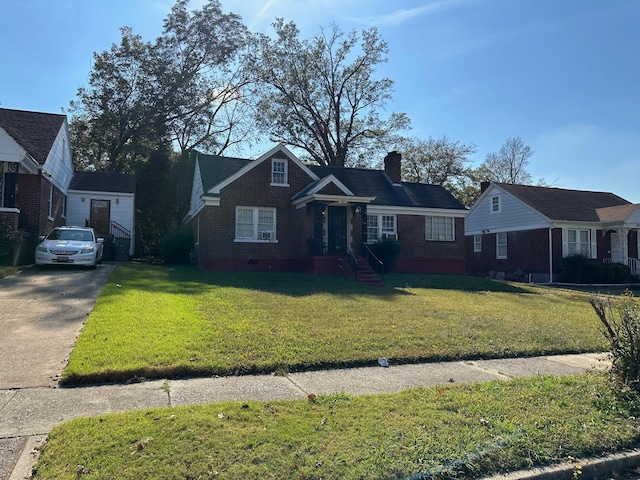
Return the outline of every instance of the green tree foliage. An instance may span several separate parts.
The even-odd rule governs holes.
[[[376,67],[387,60],[388,47],[375,28],[364,30],[359,34],[354,31],[346,34],[335,25],[321,29],[321,33],[310,39],[300,39],[300,32],[293,22],[286,23],[280,18],[273,24],[276,34],[276,40],[265,36],[258,36],[252,60],[256,82],[257,108],[257,125],[269,134],[271,140],[302,149],[315,162],[322,165],[342,166],[357,163],[363,152],[379,151],[380,144],[389,143],[393,133],[409,126],[409,118],[403,113],[393,113],[383,120],[379,114],[391,99],[393,81],[388,78],[374,79]]]
[[[117,172],[135,171],[137,162],[144,162],[152,152],[166,143],[175,143],[183,151],[196,148],[212,153],[220,153],[230,146],[246,138],[249,128],[243,120],[247,115],[242,89],[247,84],[248,76],[237,60],[248,42],[249,34],[237,15],[223,13],[218,0],[210,0],[200,9],[188,11],[189,0],[178,0],[165,20],[162,34],[153,42],[145,41],[128,27],[123,27],[121,41],[105,51],[94,54],[94,64],[90,73],[88,86],[79,89],[76,100],[72,101],[70,126],[77,169],[92,167],[98,170]]]
[[[250,108],[244,100],[243,89],[249,83],[249,74],[242,61],[241,56],[249,40],[249,33],[237,14],[223,12],[218,0],[210,0],[199,9],[188,11],[189,0],[178,0],[165,20],[163,33],[155,42],[155,81],[161,101],[159,107],[164,113],[169,136],[179,147],[182,152],[193,149],[219,154],[229,147],[246,139],[252,127],[245,120],[250,117]]]
[[[124,26],[121,30],[122,37],[119,44],[113,44],[109,50],[94,54],[94,64],[89,76],[89,86],[78,89],[77,99],[71,102],[72,117],[70,121],[71,142],[77,169],[84,169],[90,166],[100,171],[119,172],[133,172],[135,162],[149,154],[149,145],[153,150],[156,138],[164,133],[155,129],[158,125],[155,93],[149,70],[152,63],[152,45],[133,33],[130,28]]]
[[[406,181],[442,185],[459,198],[469,182],[470,169],[468,165],[471,161],[468,156],[475,152],[476,147],[473,143],[465,144],[458,141],[454,141],[444,135],[436,139],[430,137],[426,140],[414,138],[402,138],[399,143],[399,148],[403,155],[402,170],[402,177]]]
[[[250,80],[241,58],[249,42],[249,34],[238,15],[223,13],[218,0],[209,0],[199,9],[189,10],[189,0],[178,0],[165,19],[161,35],[153,42],[146,41],[127,27],[121,28],[121,41],[100,53],[95,53],[87,87],[80,88],[76,99],[71,102],[70,134],[76,169],[137,174],[136,207],[137,255],[158,255],[161,238],[179,223],[188,206],[193,167],[189,152],[193,149],[216,154],[248,138],[252,127],[247,121],[251,116],[242,90]],[[172,153],[176,146],[180,154]]]

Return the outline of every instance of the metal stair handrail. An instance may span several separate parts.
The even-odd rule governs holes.
[[[131,234],[130,230],[129,230],[120,224],[114,221],[111,221],[111,233],[115,236],[113,237],[126,238],[131,238]],[[118,236],[117,233],[121,233]]]
[[[355,279],[358,280],[358,276],[357,267],[358,263],[357,259],[355,255],[351,250],[347,250],[346,255],[347,259],[354,274]]]
[[[373,252],[365,242],[361,242],[367,255],[369,259],[373,259],[376,264],[380,266],[380,272],[381,280],[384,281],[384,264]]]

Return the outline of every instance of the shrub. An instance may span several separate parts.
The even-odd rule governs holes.
[[[394,266],[399,256],[401,249],[400,243],[394,240],[384,239],[386,240],[380,240],[376,243],[369,246],[374,255],[383,263],[384,273],[388,273]],[[379,270],[379,266],[372,264],[372,268]]]
[[[168,233],[162,240],[160,246],[160,255],[164,262],[170,264],[186,264],[190,263],[190,253],[193,248],[193,234],[191,228],[188,226],[183,226]]]
[[[632,292],[627,290],[619,301],[612,302],[610,298],[605,298],[592,295],[590,299],[590,303],[604,326],[604,333],[610,345],[612,364],[611,373],[613,380],[640,393],[640,307]]]
[[[563,282],[572,283],[580,283],[584,282],[587,268],[588,258],[587,256],[580,254],[573,254],[562,258],[561,263],[560,261],[561,276]]]
[[[607,264],[592,260],[581,254],[568,255],[562,259],[560,264],[562,281],[569,283],[595,283],[616,284],[629,282],[630,278],[630,270],[628,266],[620,263],[611,263]]]
[[[4,256],[9,255],[13,252],[13,249],[20,237],[18,231],[12,226],[0,221],[0,257]]]

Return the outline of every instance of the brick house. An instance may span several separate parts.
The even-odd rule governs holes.
[[[193,227],[195,260],[201,268],[216,270],[249,270],[304,271],[320,273],[338,273],[350,267],[357,268],[370,253],[368,246],[382,239],[396,240],[403,246],[394,271],[465,274],[464,219],[469,211],[441,186],[402,182],[400,178],[401,156],[393,151],[385,159],[385,171],[306,165],[281,144],[254,160],[197,154],[190,209],[185,220]]]
[[[11,258],[5,260],[12,264],[30,263],[39,235],[43,235],[54,227],[65,223],[67,190],[73,171],[67,120],[65,115],[15,110],[0,108],[0,229],[19,229],[22,237],[21,243],[15,248]]]
[[[467,270],[469,274],[482,276],[505,275],[509,278],[518,273],[525,273],[534,282],[550,282],[559,280],[561,258],[571,254],[582,253],[592,259],[602,262],[615,262],[629,265],[633,274],[640,274],[638,259],[640,247],[640,204],[633,204],[618,196],[611,193],[496,183],[483,183],[481,195],[470,210],[465,222]]]

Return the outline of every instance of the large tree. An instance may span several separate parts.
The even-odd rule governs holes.
[[[146,144],[159,132],[154,131],[157,125],[154,90],[150,75],[152,45],[133,33],[130,28],[124,26],[121,30],[122,37],[119,44],[113,44],[109,50],[94,54],[94,62],[89,77],[89,86],[80,88],[77,94],[77,99],[71,102],[70,132],[76,168],[83,169],[90,166],[98,170],[117,172],[130,172],[136,158],[148,156],[149,152]]]
[[[403,179],[407,181],[448,186],[458,183],[466,176],[468,170],[467,166],[470,162],[469,156],[475,152],[476,147],[473,143],[467,144],[452,140],[445,135],[435,139],[431,136],[427,139],[405,138],[398,143],[403,156],[402,169]]]
[[[346,34],[335,25],[321,29],[320,33],[309,39],[301,39],[299,30],[293,22],[286,23],[280,18],[273,24],[276,35],[275,40],[263,35],[258,36],[252,63],[254,70],[259,101],[257,108],[257,124],[269,134],[271,140],[301,149],[314,161],[322,165],[344,166],[355,162],[363,152],[378,151],[381,143],[391,139],[391,135],[409,125],[409,121],[405,113],[393,113],[383,119],[381,114],[391,97],[393,81],[388,78],[375,79],[376,67],[387,61],[388,47],[375,28],[364,30],[359,34],[355,31]]]
[[[167,128],[172,140],[177,144],[182,152],[193,148],[217,154],[245,139],[252,126],[245,120],[250,117],[249,107],[244,101],[243,89],[249,83],[249,75],[240,57],[248,43],[249,33],[237,14],[223,12],[218,0],[210,0],[199,10],[188,11],[189,0],[178,0],[165,20],[163,33],[155,42],[156,81],[161,110],[165,111]]]
[[[532,178],[530,174],[526,169],[529,163],[529,159],[533,153],[530,147],[524,143],[520,137],[508,138],[498,152],[492,152],[486,155],[484,163],[480,167],[479,173],[483,180],[503,183],[528,185],[532,183]]]
[[[213,153],[220,153],[246,136],[248,129],[243,119],[248,118],[241,91],[249,79],[238,59],[248,42],[248,31],[237,15],[223,13],[218,0],[209,0],[201,8],[192,11],[188,9],[189,0],[178,0],[165,20],[162,34],[153,42],[146,42],[127,27],[122,28],[122,40],[108,50],[95,54],[88,86],[79,89],[77,99],[71,103],[71,131],[79,168],[91,165],[97,170],[134,171],[136,162],[149,157],[151,151],[162,150],[167,143],[175,145],[182,151],[196,148]]]

